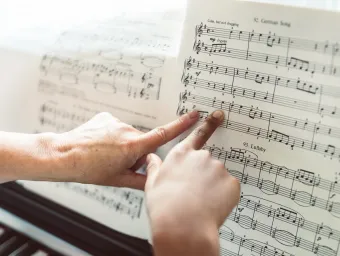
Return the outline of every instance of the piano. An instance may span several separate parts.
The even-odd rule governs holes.
[[[143,256],[152,255],[152,249],[147,241],[127,236],[100,224],[69,209],[55,203],[27,190],[15,182],[11,182],[0,185],[0,256],[46,256],[55,255],[86,256],[90,255],[99,256],[115,255],[124,256]]]

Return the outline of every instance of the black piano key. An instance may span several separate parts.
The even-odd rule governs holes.
[[[0,245],[1,245],[6,241],[12,237],[16,235],[15,234],[12,230],[7,229],[0,237]]]
[[[18,248],[9,255],[10,256],[25,256],[30,255],[36,251],[38,247],[36,242],[32,241],[27,241],[24,243]]]
[[[0,222],[0,256],[62,256],[62,255],[33,239],[6,226]]]
[[[16,256],[23,255],[21,256],[25,255],[23,254],[29,247],[29,242],[27,242],[23,244],[10,254],[8,255],[11,256]]]
[[[0,255],[6,255],[6,256],[10,254],[14,251],[18,249],[23,244],[28,240],[24,237],[19,235],[15,235],[8,238],[8,239],[1,244],[0,245]]]

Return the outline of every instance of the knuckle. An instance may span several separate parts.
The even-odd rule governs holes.
[[[198,127],[194,130],[194,135],[199,137],[203,137],[207,134],[206,133],[203,128],[202,126]]]
[[[121,126],[125,131],[130,132],[135,131],[139,131],[132,126],[133,125],[123,123],[123,125]]]
[[[227,178],[227,182],[226,186],[227,186],[226,192],[227,194],[228,208],[232,209],[233,208],[239,203],[241,192],[240,182],[234,177],[230,175],[229,176],[228,180]]]
[[[159,136],[162,141],[166,141],[167,140],[167,136],[166,131],[164,127],[158,127],[154,130],[157,136]]]
[[[111,113],[107,112],[102,112],[98,114],[97,113],[97,117],[101,119],[108,119],[113,117]]]
[[[217,160],[214,159],[214,162],[213,162],[215,166],[215,168],[219,170],[224,174],[224,173],[228,174],[228,172],[226,170],[224,165],[221,161]]]
[[[136,143],[134,140],[127,140],[123,142],[122,141],[122,146],[123,150],[127,156],[131,157],[133,156],[134,158]]]
[[[240,183],[238,179],[230,175],[229,177],[229,181],[231,189],[234,191],[235,195],[238,195],[239,198],[240,195],[241,187]]]
[[[200,150],[200,154],[203,159],[210,159],[211,157],[210,153],[208,152],[210,151],[204,150]]]
[[[179,145],[177,145],[173,150],[173,152],[176,157],[185,155],[185,153],[186,155],[188,151],[185,146]]]
[[[177,119],[177,123],[180,125],[184,124],[186,119],[185,116],[182,116]]]

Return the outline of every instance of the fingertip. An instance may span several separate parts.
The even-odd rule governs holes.
[[[146,160],[146,165],[147,165],[152,161],[152,157],[153,153],[151,153],[147,155]]]
[[[204,120],[203,124],[196,128],[187,138],[184,143],[186,143],[192,146],[195,150],[202,148],[203,146],[212,135],[219,126],[220,126],[224,119],[224,112],[221,110],[217,110],[212,113]]]
[[[158,169],[162,162],[162,160],[155,154],[151,153],[150,155],[149,153],[146,159],[146,172],[148,176],[151,172],[153,172]]]
[[[189,111],[188,115],[190,118],[191,119],[195,119],[193,120],[198,119],[199,115],[199,112],[196,110],[194,110],[190,112]]]
[[[221,110],[217,110],[212,113],[212,117],[216,120],[220,122],[224,120],[224,116],[225,116],[224,112]]]

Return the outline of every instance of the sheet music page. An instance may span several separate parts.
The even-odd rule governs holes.
[[[175,66],[183,18],[182,12],[172,11],[163,13],[149,14],[123,14],[113,19],[64,31],[42,56],[35,59],[36,75],[36,96],[32,102],[30,118],[35,118],[23,127],[31,132],[62,132],[70,130],[85,122],[98,113],[105,111],[143,131],[147,131],[170,120],[169,114],[176,119],[175,112],[166,111],[167,107],[164,103],[167,99],[168,92],[173,88],[164,86],[164,75],[166,71],[171,73]],[[62,183],[19,181],[27,188],[62,205],[78,212],[118,231],[145,239],[149,237],[147,217],[145,213],[143,192],[129,189],[122,189],[72,183]],[[165,150],[170,144],[162,148],[158,153],[162,156]]]
[[[324,256],[339,255],[340,233],[340,186],[338,182],[340,171],[340,53],[339,49],[340,35],[338,28],[340,13],[328,12],[240,1],[216,0],[211,1],[190,0],[184,27],[182,43],[178,62],[182,69],[180,98],[177,113],[182,114],[194,108],[199,109],[202,120],[215,109],[224,109],[226,120],[204,147],[216,158],[225,163],[231,175],[237,177],[243,185],[240,201],[220,230],[221,255],[235,256],[240,255]]]

